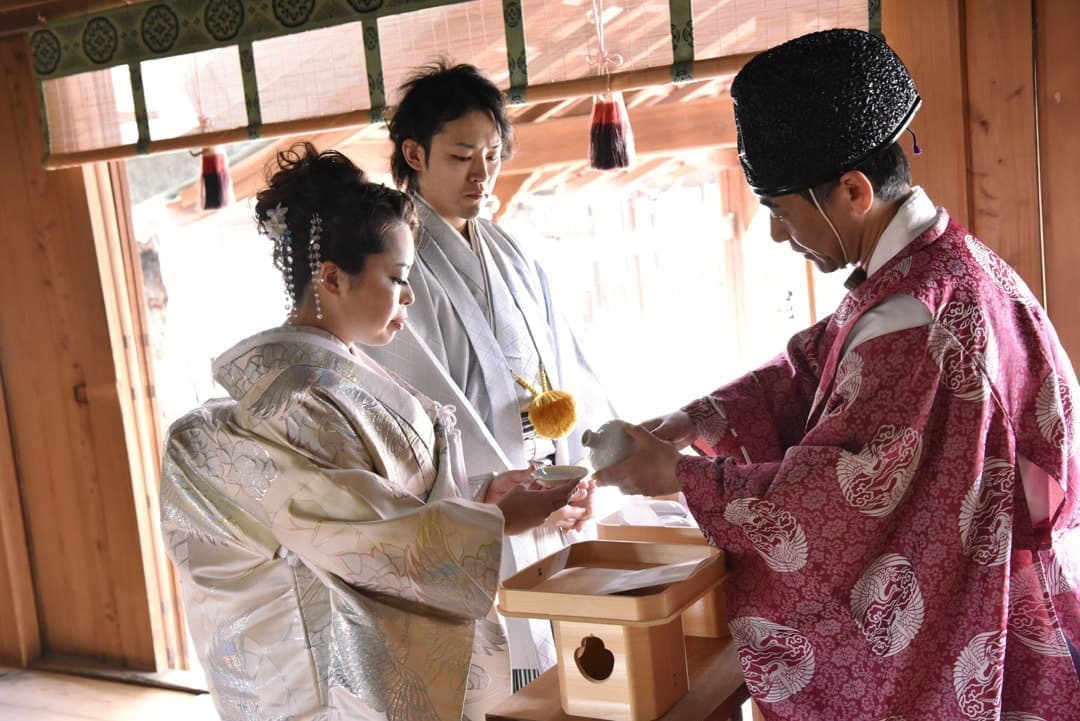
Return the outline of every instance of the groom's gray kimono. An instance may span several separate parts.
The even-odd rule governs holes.
[[[545,273],[504,230],[486,220],[469,221],[471,243],[414,193],[419,219],[416,237],[417,260],[409,279],[416,297],[409,309],[407,328],[390,345],[366,350],[416,389],[441,403],[455,405],[467,472],[474,477],[485,472],[525,467],[532,456],[526,451],[521,412],[528,398],[512,375],[517,371],[537,386],[538,363],[542,362],[553,386],[573,393],[578,407],[578,426],[564,439],[554,443],[555,463],[575,463],[585,456],[580,441],[581,432],[616,416],[568,324],[553,308]],[[554,664],[555,654],[548,624],[507,618],[512,664],[518,681],[531,670],[543,670]],[[503,553],[503,578],[559,548],[563,541],[557,529],[541,529],[509,538],[512,553]]]

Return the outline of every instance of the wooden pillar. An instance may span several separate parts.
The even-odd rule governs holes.
[[[1074,366],[1080,359],[1080,317],[1073,312],[1075,279],[1080,255],[1072,230],[1076,190],[1080,180],[1080,145],[1075,141],[1076,119],[1080,111],[1080,65],[1076,63],[1075,28],[1080,19],[1080,3],[1055,0],[883,0],[883,33],[911,70],[925,103],[914,124],[926,152],[912,161],[913,179],[1012,265],[1045,305]]]
[[[882,5],[882,29],[886,40],[909,69],[924,103],[911,126],[924,152],[917,156],[913,154],[910,135],[900,139],[910,162],[913,182],[923,187],[935,203],[946,208],[955,219],[971,227],[968,173],[969,156],[967,135],[966,62],[963,39],[964,17],[962,0],[883,0]]]
[[[1080,316],[1076,312],[1076,280],[1080,267],[1080,244],[1076,239],[1076,202],[1080,177],[1080,143],[1077,139],[1077,120],[1080,116],[1080,63],[1077,59],[1076,29],[1080,24],[1080,3],[1057,0],[1036,0],[1036,62],[1038,122],[1046,283],[1045,304],[1061,340],[1075,367],[1080,363]]]
[[[907,65],[925,102],[912,127],[918,133],[923,155],[911,158],[913,181],[925,187],[935,203],[942,205],[1015,268],[1037,297],[1043,298],[1043,256],[1039,209],[1039,184],[1036,151],[1034,56],[1031,3],[1006,0],[884,0],[882,7],[882,26],[886,39]]]
[[[5,177],[0,185],[0,215],[4,220],[4,280],[0,285],[0,360],[40,630],[40,646],[45,654],[80,656],[135,669],[157,670],[164,664],[160,611],[153,604],[153,560],[143,553],[141,534],[148,526],[145,495],[135,492],[136,476],[145,488],[129,419],[132,387],[119,375],[126,342],[108,298],[115,280],[102,264],[112,251],[95,246],[95,226],[100,231],[105,198],[95,168],[44,172],[41,163],[44,152],[26,37],[0,38],[0,157],[4,158]],[[18,555],[17,538],[6,532],[1,538],[6,556]],[[3,648],[0,653],[19,662],[18,648]],[[0,627],[10,628],[14,616],[0,617]]]
[[[972,217],[971,230],[1007,261],[1025,281],[1038,299],[1043,300],[1043,263],[1039,209],[1039,192],[1035,108],[1033,24],[1031,3],[1012,0],[981,0],[965,4],[965,40],[967,49]]]
[[[747,307],[744,254],[743,250],[744,236],[758,205],[757,198],[750,189],[733,151],[717,151],[712,154],[719,168],[718,177],[721,199],[721,213],[731,221],[731,236],[725,240],[725,259],[728,293],[727,301],[735,324],[736,338],[746,338],[750,332]]]
[[[23,510],[16,471],[2,374],[0,374],[0,665],[23,667],[41,654],[41,640],[28,552]]]

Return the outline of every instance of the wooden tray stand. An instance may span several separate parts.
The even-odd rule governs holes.
[[[599,540],[618,540],[673,544],[709,545],[699,528],[631,525],[615,521],[616,513],[598,521],[597,527]],[[683,632],[685,636],[724,639],[730,637],[723,588],[717,585],[683,613]]]
[[[680,616],[663,625],[639,627],[575,622],[553,622],[557,647],[560,696],[563,709],[568,715],[619,721],[653,721],[665,712],[689,690],[685,642]]]
[[[618,541],[586,541],[566,548],[504,580],[500,592],[500,611],[507,616],[551,619],[558,652],[557,664],[561,706],[567,715],[612,721],[653,721],[670,709],[689,689],[683,613],[703,597],[714,593],[724,574],[723,555],[709,546]],[[663,564],[707,560],[683,581],[627,594],[599,595],[545,591],[540,584],[563,569],[578,566],[634,570]]]

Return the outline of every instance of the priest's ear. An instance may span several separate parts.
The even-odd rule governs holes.
[[[419,171],[426,169],[426,153],[424,147],[414,139],[410,138],[403,141],[402,146],[402,154],[405,161],[412,170]]]
[[[845,205],[846,210],[857,217],[863,217],[869,212],[874,203],[875,195],[875,190],[872,182],[867,175],[857,170],[852,170],[844,173],[839,180],[839,186],[837,194]]]

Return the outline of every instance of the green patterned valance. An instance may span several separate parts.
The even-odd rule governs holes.
[[[49,79],[136,62],[252,42],[293,33],[333,26],[466,1],[466,0],[171,0],[167,2],[147,2],[89,15],[53,21],[30,35],[34,65],[40,79]]]

